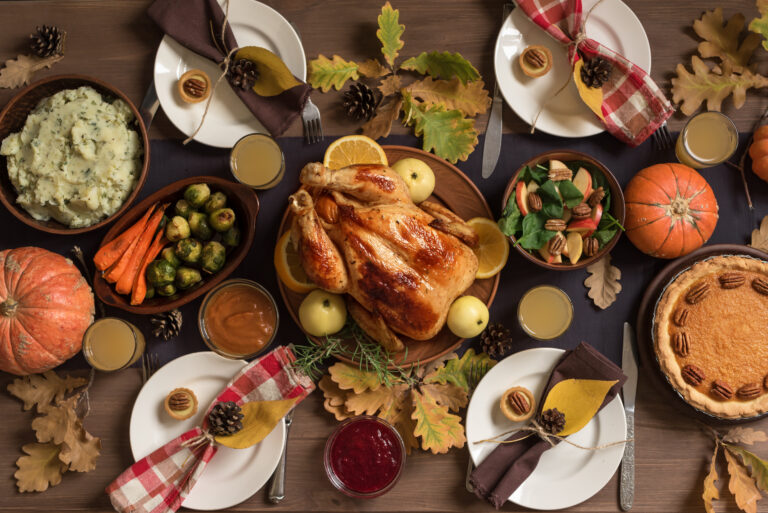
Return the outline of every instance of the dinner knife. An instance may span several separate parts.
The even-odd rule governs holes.
[[[626,436],[629,441],[625,443],[625,449],[621,464],[620,485],[620,506],[623,511],[627,511],[632,508],[634,493],[634,476],[635,472],[634,457],[634,419],[635,403],[638,375],[638,370],[634,347],[635,336],[632,326],[625,321],[623,331],[623,346],[622,369],[627,378],[622,391],[626,416],[627,430]]]
[[[482,172],[482,176],[485,180],[490,177],[494,171],[497,164],[500,153],[501,142],[503,102],[502,101],[497,81],[495,81],[494,90],[490,113],[488,121],[483,149]],[[510,1],[506,1],[503,7],[503,21],[505,21],[509,14],[516,6]]]
[[[159,99],[156,91],[155,84],[153,79],[150,84],[140,107],[139,112],[145,125],[146,130],[148,132],[156,112],[159,106]]]

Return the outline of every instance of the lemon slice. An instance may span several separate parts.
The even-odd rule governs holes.
[[[290,232],[286,232],[279,240],[275,248],[274,255],[274,264],[278,275],[281,281],[291,290],[298,293],[307,293],[316,288],[316,285],[309,279],[302,266],[299,255],[295,250],[290,239]]]
[[[496,223],[492,220],[487,218],[478,217],[468,220],[467,224],[476,232],[479,237],[479,243],[478,247],[473,249],[478,259],[479,265],[476,277],[478,279],[491,278],[500,272],[506,264],[509,253],[509,244],[505,235],[501,232]]]
[[[330,169],[339,169],[350,165],[359,164],[377,164],[388,165],[388,161],[383,148],[372,139],[366,136],[360,135],[349,135],[338,139],[332,143],[325,152],[323,164]]]

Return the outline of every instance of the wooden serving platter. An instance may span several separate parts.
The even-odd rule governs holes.
[[[383,146],[390,164],[407,157],[417,158],[428,164],[434,172],[436,180],[435,190],[429,200],[438,202],[446,206],[462,218],[466,220],[476,217],[493,218],[493,214],[481,193],[466,175],[455,166],[432,154],[418,149],[402,146]],[[408,350],[395,356],[395,364],[406,365],[418,362],[423,364],[434,360],[457,348],[463,340],[451,333],[446,326],[435,337],[426,341],[416,341],[403,337]],[[475,281],[464,294],[476,296],[490,306],[495,296],[500,279],[497,275],[492,278]],[[281,295],[291,316],[298,326],[301,327],[298,317],[299,306],[305,295],[294,292],[283,285],[282,281],[278,279]],[[278,231],[278,237],[290,229],[293,216],[287,208]],[[340,359],[349,363],[356,363],[344,358]]]

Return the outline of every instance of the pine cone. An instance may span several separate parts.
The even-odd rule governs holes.
[[[182,325],[182,314],[177,308],[168,312],[161,313],[152,317],[150,320],[153,326],[153,336],[156,338],[161,338],[166,341],[179,335]]]
[[[594,88],[600,88],[608,79],[612,69],[611,63],[604,59],[599,57],[596,57],[585,62],[581,70],[581,79],[587,87]]]
[[[552,434],[557,434],[563,430],[565,423],[565,415],[555,408],[544,411],[540,416],[539,423],[544,430]]]
[[[230,64],[227,75],[228,80],[232,87],[239,88],[245,90],[252,88],[259,76],[258,68],[256,63],[247,59],[239,59]]]
[[[226,436],[234,434],[238,432],[243,428],[242,423],[243,415],[239,406],[235,402],[230,401],[226,402],[220,402],[215,405],[208,416],[210,431],[214,436]]]
[[[481,350],[496,360],[504,355],[509,351],[512,340],[510,337],[510,330],[506,328],[500,323],[490,324],[481,334]]]
[[[377,96],[371,88],[360,81],[351,85],[349,89],[343,94],[343,104],[346,115],[356,120],[369,120],[374,114],[378,105]]]
[[[63,48],[66,32],[54,26],[43,25],[42,27],[37,27],[36,32],[30,35],[30,47],[33,53],[39,57],[44,58],[63,54]]]

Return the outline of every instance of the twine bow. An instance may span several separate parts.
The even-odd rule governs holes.
[[[210,431],[204,428],[200,434],[183,442],[180,446],[188,448],[193,451],[200,446],[206,443],[214,444],[216,443],[214,435],[210,433]]]
[[[532,420],[530,425],[525,426],[521,428],[507,431],[492,438],[475,441],[474,443],[486,443],[509,444],[518,442],[535,435],[549,443],[550,447],[555,447],[557,441],[561,441],[580,449],[585,450],[594,451],[630,442],[634,442],[634,438],[616,441],[591,447],[581,445],[571,441],[566,438],[552,433],[544,429],[536,420]],[[512,440],[504,440],[500,438],[514,432],[520,432],[518,431],[528,432],[528,434],[519,438]]]

